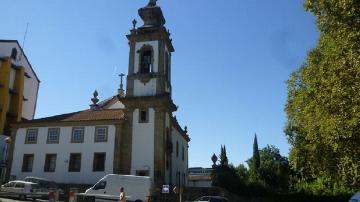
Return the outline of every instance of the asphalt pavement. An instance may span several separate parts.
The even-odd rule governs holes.
[[[0,197],[0,202],[25,202],[23,201],[22,201],[18,199],[14,198],[10,198]],[[36,201],[40,202],[44,202],[47,200],[36,200]],[[25,201],[34,201],[30,199],[28,200]]]

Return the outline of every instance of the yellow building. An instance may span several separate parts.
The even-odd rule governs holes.
[[[19,44],[17,40],[0,40],[0,135],[10,136],[10,123],[18,122],[22,119],[30,120],[34,118],[38,91],[40,82],[37,76]]]
[[[0,181],[3,182],[6,174],[8,151],[9,144],[11,141],[10,136],[11,130],[10,125],[25,119],[29,120],[33,119],[35,114],[38,91],[40,82],[17,40],[0,40]]]

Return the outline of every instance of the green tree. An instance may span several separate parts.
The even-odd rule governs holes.
[[[320,36],[317,46],[309,52],[306,62],[296,71],[292,73],[288,82],[288,100],[285,108],[288,120],[284,131],[292,147],[289,158],[292,165],[304,179],[309,181],[315,178],[322,178],[329,179],[333,184],[338,183],[344,186],[351,187],[355,190],[360,188],[360,150],[358,149],[360,141],[360,42],[360,0],[305,0],[305,9],[315,15],[320,32]]]
[[[241,164],[235,168],[236,172],[237,175],[239,179],[243,182],[248,182],[249,178],[249,173],[247,168],[242,164]]]
[[[226,148],[225,145],[221,145],[221,152],[219,156],[220,156],[220,164],[224,166],[228,166],[228,160],[226,152]]]
[[[257,136],[256,133],[254,137],[253,148],[253,155],[251,159],[249,160],[248,164],[250,169],[249,172],[249,176],[250,180],[255,182],[259,180],[259,169],[261,164],[260,159],[260,155],[258,145]]]
[[[259,155],[261,163],[258,169],[258,177],[257,181],[264,184],[273,189],[282,190],[288,190],[289,184],[290,166],[287,158],[282,156],[281,155],[279,149],[274,146],[267,146],[259,151]],[[254,158],[250,158],[247,162],[250,169],[250,174],[255,168],[255,163]]]

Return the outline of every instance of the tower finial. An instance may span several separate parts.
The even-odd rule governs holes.
[[[119,73],[120,81],[120,88],[118,89],[118,93],[120,97],[124,97],[125,95],[123,87],[123,77],[126,75],[122,73],[120,75]]]
[[[150,0],[148,4],[150,6],[156,6],[156,4],[157,0]]]
[[[132,22],[133,26],[133,30],[137,29],[136,28],[136,26],[137,22],[135,18]]]
[[[96,110],[99,109],[99,105],[97,104],[99,100],[98,97],[97,99],[98,93],[96,89],[93,94],[93,98],[90,100],[94,103],[90,105],[90,107],[92,110]]]

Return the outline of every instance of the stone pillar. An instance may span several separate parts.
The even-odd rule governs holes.
[[[11,66],[11,59],[9,58],[4,58],[0,63],[0,134],[3,134],[6,123],[7,116],[6,118],[9,106],[9,95],[10,97],[9,90],[9,85]]]
[[[121,132],[120,139],[120,146],[119,157],[115,157],[115,158],[119,158],[119,162],[118,163],[117,161],[119,174],[124,174],[129,175],[131,172],[131,166],[132,146],[132,138],[133,118],[133,114],[134,110],[132,109],[127,109],[125,113],[126,113],[126,122],[124,122]]]
[[[166,145],[165,138],[166,131],[165,124],[165,110],[157,109],[155,109],[155,117],[154,146],[154,181],[156,188],[162,188],[160,187],[164,184],[165,174],[165,154],[166,156],[165,149]]]

